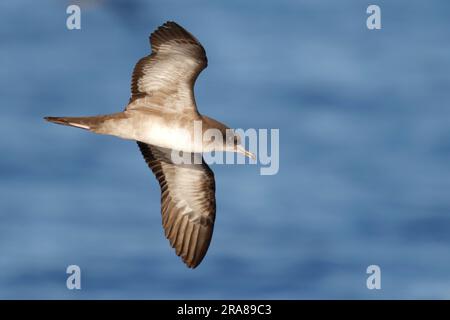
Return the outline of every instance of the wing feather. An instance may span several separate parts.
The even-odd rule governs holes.
[[[162,222],[166,236],[172,246],[188,267],[194,268],[200,264],[206,254],[212,238],[216,210],[214,174],[204,161],[198,164],[194,162],[190,164],[174,164],[170,157],[172,150],[137,142],[145,160],[159,182],[161,189],[161,206]],[[201,154],[191,154],[192,161],[196,157],[201,157]]]
[[[150,39],[152,50],[151,54],[139,60],[135,66],[132,76],[130,105],[126,108],[131,109],[137,107],[142,107],[143,103],[132,103],[139,99],[146,98],[146,104],[152,104],[162,106],[167,106],[178,111],[188,108],[192,110],[196,110],[193,88],[196,80],[201,71],[207,67],[207,59],[205,51],[203,47],[195,37],[176,23],[169,21],[164,24],[151,34]]]

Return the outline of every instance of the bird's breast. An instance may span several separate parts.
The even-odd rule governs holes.
[[[155,116],[143,117],[139,120],[135,121],[134,130],[135,139],[143,142],[161,147],[184,151],[187,152],[202,152],[202,137],[201,132],[196,134],[196,131],[194,127],[194,119],[189,119],[173,117],[166,115],[168,116]],[[201,137],[197,137],[199,133]]]

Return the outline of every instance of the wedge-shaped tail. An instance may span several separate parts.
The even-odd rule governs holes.
[[[62,125],[71,126],[84,129],[89,130],[95,125],[96,125],[95,120],[91,117],[45,117],[44,119],[50,122],[51,122]]]
[[[92,131],[99,133],[111,134],[108,132],[102,132],[102,128],[106,122],[111,121],[118,120],[122,120],[126,118],[122,112],[108,115],[104,115],[85,117],[44,117],[44,119],[50,122],[62,125],[70,126]]]

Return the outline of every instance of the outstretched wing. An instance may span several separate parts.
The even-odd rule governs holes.
[[[216,207],[215,198],[215,185],[214,174],[204,161],[201,154],[188,154],[192,164],[175,164],[171,157],[172,150],[138,142],[139,147],[148,165],[156,176],[161,188],[161,205],[162,221],[166,236],[169,240],[171,245],[189,268],[194,268],[200,264],[208,249],[212,236],[215,218]]]
[[[193,89],[195,81],[202,70],[207,67],[207,57],[204,49],[198,40],[191,34],[183,28],[174,22],[166,22],[150,35],[150,40],[152,51],[151,55],[145,57],[139,60],[134,69],[132,77],[130,106],[127,108],[133,108],[132,102],[140,98],[147,98],[149,103],[154,103],[158,105],[166,105],[178,111],[188,108],[196,110]]]

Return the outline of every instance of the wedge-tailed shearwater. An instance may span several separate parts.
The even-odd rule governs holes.
[[[131,99],[123,112],[105,115],[85,117],[45,117],[49,122],[81,128],[95,133],[111,135],[136,141],[145,160],[160,184],[162,222],[166,236],[172,246],[188,267],[194,268],[200,264],[208,249],[212,236],[216,211],[214,174],[203,158],[202,152],[221,151],[237,152],[253,158],[253,154],[248,151],[241,145],[239,136],[235,135],[221,141],[207,141],[203,138],[198,142],[194,142],[195,122],[200,122],[202,133],[209,129],[219,130],[225,138],[229,128],[222,123],[199,113],[196,105],[193,88],[196,80],[201,71],[207,67],[207,58],[204,48],[195,37],[175,22],[166,22],[150,35],[151,54],[139,60],[135,66],[132,76],[131,87]],[[172,158],[174,150],[195,161],[180,163]]]

